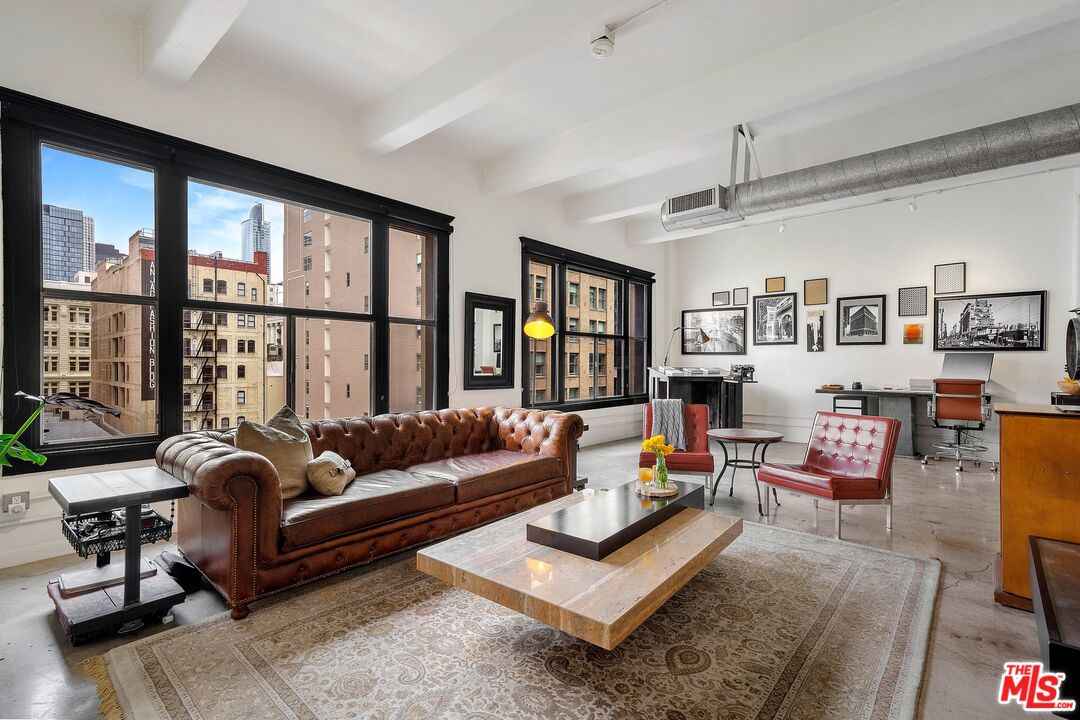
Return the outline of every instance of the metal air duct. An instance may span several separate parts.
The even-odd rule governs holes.
[[[673,197],[664,202],[661,218],[666,230],[674,230],[735,222],[751,215],[811,205],[818,203],[1012,166],[1080,152],[1080,103],[1043,112],[840,160],[740,183],[727,193],[727,210],[710,215],[705,224],[699,216],[684,224],[670,209]]]

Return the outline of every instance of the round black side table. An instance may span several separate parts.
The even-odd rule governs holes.
[[[718,442],[724,453],[724,464],[713,484],[710,500],[710,506],[714,504],[716,492],[722,477],[730,466],[731,473],[729,497],[733,495],[734,476],[737,469],[752,469],[758,502],[759,515],[763,515],[756,469],[765,461],[765,455],[769,445],[783,440],[783,434],[768,431],[738,428],[710,429],[707,434],[710,438]],[[751,459],[739,458],[739,444],[752,444]],[[729,443],[734,449],[734,459],[729,455],[728,448]],[[774,489],[773,493],[778,507],[780,505]],[[758,448],[762,449],[758,457]]]

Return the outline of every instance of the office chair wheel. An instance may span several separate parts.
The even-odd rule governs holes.
[[[921,459],[921,464],[925,466],[929,464],[929,459],[931,459],[927,456],[924,456],[922,460]]]
[[[955,466],[955,471],[959,473],[959,472],[963,472],[964,469],[962,465],[959,465]]]

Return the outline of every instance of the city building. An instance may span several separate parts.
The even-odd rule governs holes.
[[[122,262],[126,254],[112,244],[96,242],[94,244],[94,260],[93,267],[96,268],[101,262],[109,260],[117,262]]]
[[[71,282],[79,271],[92,271],[96,265],[94,219],[79,210],[44,204],[42,208],[42,268],[44,281]]]
[[[119,416],[104,415],[101,419],[113,434],[136,435],[157,433],[158,403],[156,380],[158,359],[157,344],[156,306],[103,302],[95,302],[92,307],[89,340],[92,351],[91,398],[121,411]],[[155,294],[156,268],[154,231],[144,228],[133,233],[128,239],[128,251],[121,262],[114,257],[103,260],[98,266],[90,288],[96,292],[150,296]]]
[[[278,409],[265,406],[267,346],[266,316],[258,312],[266,297],[268,254],[262,250],[254,252],[254,262],[226,258],[220,253],[205,255],[188,252],[188,284],[191,297],[252,305],[252,312],[218,312],[185,310],[183,317],[183,426],[185,430],[233,428],[245,419],[260,421]]]
[[[264,219],[265,209],[261,203],[257,203],[250,209],[248,218],[241,223],[241,259],[247,262],[254,262],[255,252],[264,252],[269,260],[271,249],[271,223]],[[266,274],[269,280],[269,264]]]

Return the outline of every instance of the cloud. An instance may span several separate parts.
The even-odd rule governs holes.
[[[117,179],[126,184],[141,190],[154,191],[154,176],[151,172],[129,168],[119,168],[116,172]]]

